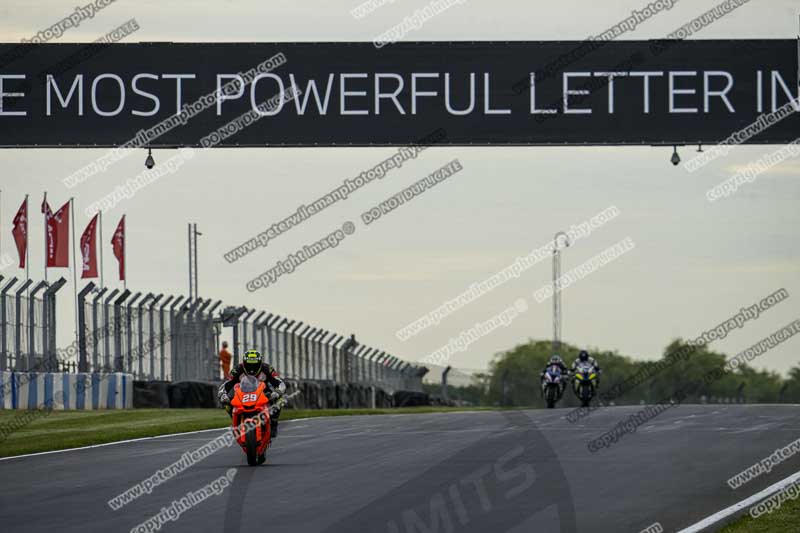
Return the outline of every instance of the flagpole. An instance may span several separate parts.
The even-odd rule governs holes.
[[[73,283],[75,307],[76,314],[75,315],[75,330],[76,346],[79,345],[78,325],[79,307],[77,285],[77,271],[76,250],[75,227],[74,200],[72,196],[69,201],[70,203],[70,210],[72,241],[72,263]]]
[[[29,196],[27,193],[25,196],[25,231],[26,243],[25,241],[26,248],[25,253],[26,259],[25,263],[26,275],[26,281],[30,279],[29,273],[30,261],[30,254],[29,250],[30,246],[29,221],[29,217],[30,213],[29,208]],[[26,295],[29,296],[29,287],[26,291]]]
[[[127,276],[128,270],[127,259],[126,254],[127,256],[127,231],[126,224],[127,223],[123,222],[123,254],[124,274],[124,280],[123,278],[124,286],[124,290],[127,290]],[[123,221],[125,220],[125,215],[123,215]]]
[[[99,244],[100,266],[100,289],[104,288],[103,273],[103,254],[102,249],[103,251],[102,228],[102,212],[100,209],[99,213],[99,217],[98,221],[99,225]],[[97,240],[96,243],[97,246]]]
[[[47,203],[47,193],[45,190],[44,195],[44,201],[43,205],[45,209],[44,212],[44,217],[45,221],[44,228],[44,279],[46,283],[48,280],[47,264],[48,254],[48,240],[47,236],[48,228],[48,215],[49,207]]]

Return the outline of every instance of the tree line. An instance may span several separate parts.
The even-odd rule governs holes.
[[[733,370],[726,364],[731,358],[724,353],[713,351],[706,345],[694,346],[682,339],[676,339],[666,347],[659,361],[643,361],[608,350],[589,350],[590,354],[597,359],[602,368],[597,402],[624,405],[659,402],[678,394],[685,396],[682,401],[686,403],[800,403],[800,363],[784,375],[772,371],[758,370],[747,364],[740,364]],[[466,387],[448,387],[448,398],[466,404],[487,406],[496,405],[545,407],[540,390],[540,376],[553,352],[551,341],[532,340],[496,354],[490,363],[488,372],[474,375],[472,384]],[[564,343],[559,353],[569,367],[576,358],[581,348]],[[558,406],[573,407],[579,405],[569,387]],[[441,391],[437,385],[429,385],[428,392],[438,396]],[[685,354],[679,358],[674,354]]]

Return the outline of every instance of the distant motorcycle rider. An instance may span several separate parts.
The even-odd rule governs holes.
[[[226,380],[219,388],[218,395],[220,402],[224,407],[227,413],[232,417],[232,408],[230,401],[235,385],[240,382],[240,377],[245,374],[253,377],[267,384],[271,405],[286,392],[286,386],[283,380],[278,377],[278,372],[268,363],[264,362],[261,353],[255,350],[248,350],[243,357],[243,362],[232,370]],[[278,420],[280,415],[280,407],[276,406],[275,414],[270,417],[271,423],[271,438],[277,437]]]
[[[601,368],[596,359],[590,356],[586,350],[581,350],[577,359],[573,362],[571,370],[572,373],[575,373],[579,365],[583,365],[590,364],[598,376],[595,382],[596,386],[599,387],[599,376],[602,372]]]
[[[569,371],[566,365],[563,360],[558,354],[554,354],[550,359],[546,366],[540,374],[540,382],[543,382],[545,374],[550,367],[554,365],[558,366],[563,374],[564,378],[568,375]],[[566,380],[567,379],[562,379],[560,383],[561,393],[563,393],[563,391],[566,386]]]

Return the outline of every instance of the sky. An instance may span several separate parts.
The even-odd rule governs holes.
[[[711,348],[733,355],[800,317],[800,161],[792,158],[771,169],[727,199],[709,204],[704,192],[775,147],[742,146],[693,174],[669,164],[670,148],[602,147],[430,148],[413,161],[232,265],[222,255],[341,183],[395,153],[395,148],[239,149],[199,151],[177,171],[138,191],[104,215],[106,284],[117,287],[109,241],[119,216],[127,214],[129,288],[146,292],[177,294],[188,293],[187,222],[198,223],[200,295],[230,304],[256,307],[345,334],[355,333],[358,340],[411,361],[422,360],[477,323],[487,321],[524,298],[528,310],[452,356],[449,363],[458,368],[484,369],[494,355],[527,340],[551,338],[551,302],[536,303],[533,292],[550,282],[551,264],[546,260],[405,342],[395,332],[549,241],[556,231],[569,228],[614,205],[620,215],[563,252],[564,272],[628,237],[636,244],[632,250],[563,291],[563,340],[578,346],[611,350],[640,359],[656,359],[674,337],[693,338],[782,287],[792,296]],[[429,3],[425,0],[396,0],[357,20],[350,12],[360,1],[140,0],[119,0],[56,42],[89,42],[134,17],[141,29],[124,41],[224,42],[321,41],[369,41]],[[610,27],[647,3],[643,1],[561,0],[557,1],[470,0],[457,4],[407,35],[404,40],[579,40]],[[42,265],[42,222],[37,210],[45,190],[55,209],[74,195],[78,234],[89,220],[83,210],[143,170],[145,154],[141,151],[70,190],[61,179],[101,155],[101,150],[4,150],[0,150],[0,242],[3,254],[13,254],[10,220],[26,193],[31,195],[33,265]],[[794,38],[798,33],[798,3],[787,0],[754,0],[703,30],[697,38]],[[19,42],[74,11],[76,2],[5,0],[0,5],[0,42]],[[358,224],[355,233],[268,288],[250,293],[244,284],[302,246],[325,236],[348,220]],[[464,169],[408,205],[366,227],[358,221],[362,212],[456,158]],[[683,0],[645,23],[622,39],[660,38],[718,3],[713,0]],[[753,362],[754,366],[783,373],[800,362],[800,340],[791,339]],[[60,307],[70,314],[72,284],[62,293]],[[69,343],[72,325],[61,323],[58,341]],[[175,152],[154,152],[157,163]],[[685,146],[680,155],[689,158],[695,149]],[[32,267],[31,277],[41,279],[41,268]],[[20,275],[13,265],[0,274]]]

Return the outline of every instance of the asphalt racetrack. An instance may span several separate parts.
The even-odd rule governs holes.
[[[433,533],[453,531],[502,532],[638,532],[658,521],[667,532],[678,531],[769,486],[800,470],[800,454],[734,491],[725,480],[800,436],[800,409],[796,406],[687,405],[669,409],[609,447],[591,454],[586,443],[640,408],[619,407],[600,410],[573,424],[564,419],[567,409],[321,418],[285,422],[262,467],[247,467],[241,448],[235,445],[221,450],[114,512],[107,501],[225,431],[218,430],[0,461],[0,521],[3,532],[128,532],[187,494],[236,469],[230,487],[181,513],[179,517],[149,530],[172,532],[338,532]]]

